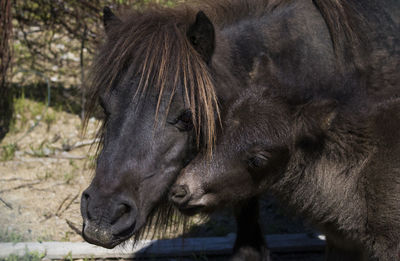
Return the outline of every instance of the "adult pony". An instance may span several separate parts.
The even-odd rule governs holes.
[[[366,90],[372,99],[382,99],[393,95],[398,69],[398,54],[397,43],[398,15],[397,0],[376,1],[312,0],[299,1],[277,0],[227,0],[215,1],[208,0],[183,4],[173,8],[150,7],[141,11],[133,11],[122,17],[115,17],[108,8],[103,11],[107,40],[99,51],[92,68],[92,107],[100,103],[106,116],[102,130],[102,147],[97,160],[96,172],[91,184],[82,195],[81,210],[84,222],[83,235],[87,241],[109,248],[113,247],[140,231],[162,202],[179,172],[196,154],[200,147],[211,153],[219,118],[219,106],[223,107],[226,102],[248,86],[255,66],[265,52],[274,62],[280,77],[272,73],[260,81],[273,84],[279,78],[286,85],[295,87],[300,82],[307,86],[327,85],[334,78],[345,78],[351,75],[359,81],[368,83]],[[246,242],[250,235],[238,233],[236,249]],[[238,222],[243,217],[238,209]],[[388,81],[382,89],[381,81]]]

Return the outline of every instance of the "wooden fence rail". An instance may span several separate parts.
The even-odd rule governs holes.
[[[62,259],[66,257],[75,259],[82,258],[150,258],[173,257],[183,257],[203,254],[208,255],[225,255],[230,254],[234,241],[235,235],[231,234],[226,237],[190,238],[181,239],[149,240],[144,240],[139,242],[132,248],[128,242],[124,248],[120,247],[113,249],[106,249],[82,242],[41,242],[0,243],[0,258],[5,258],[11,255],[23,256],[27,253],[36,253],[50,259]],[[271,252],[296,252],[323,251],[325,244],[324,236],[304,234],[285,234],[283,235],[267,235],[266,239]]]

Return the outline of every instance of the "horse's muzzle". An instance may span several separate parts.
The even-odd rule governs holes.
[[[135,204],[125,200],[116,200],[118,199],[111,200],[97,197],[95,201],[91,194],[89,189],[82,194],[81,205],[81,212],[83,220],[82,236],[87,242],[107,248],[112,248],[124,241],[133,235],[135,229],[137,212]]]

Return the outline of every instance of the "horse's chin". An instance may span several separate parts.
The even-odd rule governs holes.
[[[96,245],[104,248],[111,249],[112,249],[125,241],[126,240],[119,240],[121,239],[109,241],[106,242],[84,236],[84,238],[88,243]]]
[[[89,243],[109,249],[111,249],[124,242],[131,238],[137,230],[136,226],[134,225],[117,235],[113,235],[109,229],[103,228],[99,228],[88,223],[84,223],[82,233],[83,238]]]

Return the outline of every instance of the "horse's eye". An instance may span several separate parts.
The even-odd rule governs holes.
[[[181,131],[189,131],[193,129],[192,115],[190,110],[185,110],[183,113],[172,122],[170,123],[172,124]]]
[[[269,153],[265,151],[261,151],[263,152],[259,152],[248,157],[247,162],[247,163],[249,167],[254,169],[258,169],[262,168],[266,166],[270,157],[270,153]]]

